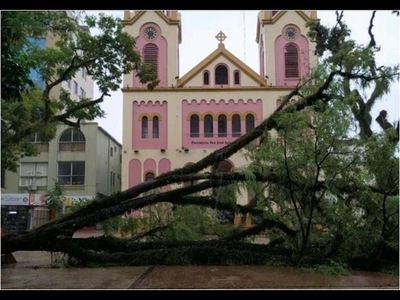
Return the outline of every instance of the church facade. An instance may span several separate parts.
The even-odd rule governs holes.
[[[123,141],[121,178],[122,190],[151,179],[161,174],[197,161],[213,151],[226,145],[252,129],[264,120],[276,109],[278,99],[285,95],[307,75],[315,65],[314,45],[307,37],[306,22],[317,18],[316,11],[259,11],[258,16],[256,42],[258,46],[260,67],[257,72],[249,67],[226,48],[223,42],[226,37],[223,32],[216,32],[217,43],[216,49],[185,74],[179,77],[179,45],[181,41],[181,19],[178,11],[125,11],[123,23],[125,30],[136,39],[136,46],[144,62],[156,64],[160,84],[153,91],[147,90],[146,86],[140,83],[134,73],[123,75]],[[241,151],[220,164],[220,171],[226,171],[249,164]],[[249,198],[244,194],[237,198],[238,204],[246,204]]]

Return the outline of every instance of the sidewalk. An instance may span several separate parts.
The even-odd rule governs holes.
[[[148,266],[126,267],[90,268],[57,268],[51,267],[51,254],[47,252],[18,251],[13,254],[18,263],[1,267],[1,289],[8,289],[394,289],[399,290],[399,276],[362,272],[347,276],[326,276],[302,269],[260,266]]]

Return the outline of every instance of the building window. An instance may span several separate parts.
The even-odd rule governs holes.
[[[142,138],[148,138],[148,117],[146,116],[145,115],[142,119]]]
[[[147,44],[143,47],[143,62],[147,64],[151,64],[155,65],[157,74],[158,64],[158,48],[155,44],[151,43]]]
[[[19,185],[22,186],[26,187],[31,186],[47,186],[47,174],[48,164],[44,162],[40,162],[42,163],[21,163],[20,168],[20,172]]]
[[[232,137],[239,137],[241,134],[241,120],[240,115],[236,114],[235,113],[232,117]]]
[[[47,142],[43,142],[41,137],[39,134],[35,133],[30,135],[30,142],[34,143],[39,153],[40,152],[48,152],[49,148],[49,143]]]
[[[298,78],[299,76],[299,72],[298,53],[298,49],[296,45],[292,43],[288,43],[290,44],[287,44],[284,50],[285,66],[285,77],[288,78]]]
[[[209,71],[204,71],[203,76],[203,85],[209,85]]]
[[[216,67],[215,72],[215,84],[218,85],[227,85],[228,83],[228,70],[226,66],[224,65],[220,65]]]
[[[63,185],[84,185],[85,181],[85,162],[59,162],[58,165],[58,182]]]
[[[83,88],[80,88],[80,98],[85,98],[86,95],[84,94],[86,94]]]
[[[145,175],[145,179],[146,183],[148,181],[153,181],[155,177],[155,174],[152,172],[147,172]]]
[[[110,155],[112,158],[114,150],[113,147],[110,147]]]
[[[42,139],[40,135],[36,133],[32,133],[34,134],[31,134],[29,138],[30,140],[30,142],[35,143],[41,143],[42,141]]]
[[[204,118],[204,136],[207,137],[213,137],[213,117],[209,114],[207,114]]]
[[[115,173],[111,171],[110,174],[110,185],[112,188],[112,190],[115,185]]]
[[[153,119],[153,138],[159,138],[159,118],[158,116],[154,116]]]
[[[63,132],[60,138],[59,145],[59,151],[85,151],[85,143],[86,145],[85,137],[81,131],[79,129],[75,128],[69,128]]]
[[[74,82],[74,94],[77,95],[78,95],[78,84],[75,80]]]
[[[235,70],[234,73],[234,84],[236,85],[240,85],[240,72],[237,70]]]
[[[83,66],[81,69],[81,77],[86,80],[86,70]]]
[[[255,120],[253,115],[252,114],[248,114],[247,116],[246,114],[246,133],[249,132],[255,128]]]
[[[198,137],[200,136],[199,131],[199,116],[194,114],[195,115],[191,115],[190,120],[190,137]]]
[[[227,137],[227,118],[224,114],[218,116],[218,137]]]

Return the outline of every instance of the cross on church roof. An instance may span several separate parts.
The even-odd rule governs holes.
[[[221,45],[222,43],[227,37],[221,30],[215,37],[220,43]]]

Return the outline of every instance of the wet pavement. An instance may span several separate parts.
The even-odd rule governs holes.
[[[18,263],[2,265],[1,274],[1,289],[151,289],[394,289],[399,290],[399,277],[394,275],[364,272],[356,272],[348,276],[336,276],[319,274],[306,269],[283,267],[253,266],[147,266],[92,268],[68,268],[56,266],[54,254],[53,261],[50,253],[41,251],[18,251],[13,254]],[[59,254],[58,259],[63,259]]]
[[[2,264],[1,273],[1,290],[53,289],[96,290],[100,289],[117,290],[140,289],[146,290],[163,289],[252,289],[337,289],[386,289],[399,290],[399,277],[395,275],[366,272],[355,272],[348,276],[330,275],[324,275],[307,269],[284,267],[256,266],[149,266],[88,268],[62,267],[63,256],[57,253],[53,254],[43,251],[19,251],[12,254],[17,263]]]

